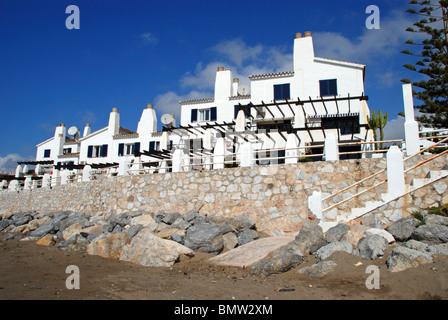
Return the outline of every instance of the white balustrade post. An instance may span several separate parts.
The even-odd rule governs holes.
[[[51,181],[51,185],[52,187],[60,185],[60,173],[58,169],[53,169],[53,172]]]
[[[336,135],[332,133],[328,134],[327,135],[325,141],[324,149],[325,159],[327,161],[334,161],[339,160],[339,152],[338,139]]]
[[[42,186],[40,187],[45,188],[50,188],[51,184],[51,175],[49,173],[45,173],[43,176],[42,181]]]
[[[243,167],[250,167],[254,165],[254,158],[253,147],[251,142],[244,142],[240,147],[240,166]]]
[[[285,153],[286,158],[285,161],[286,164],[297,163],[298,161],[299,152],[298,147],[298,140],[295,134],[291,133],[289,133],[287,137],[286,145],[286,149],[287,149]]]
[[[405,122],[404,127],[405,133],[406,153],[407,157],[417,153],[420,151],[419,128],[418,124],[415,120],[414,115],[414,109],[412,89],[412,84],[403,84],[402,88],[403,92],[403,98],[405,110]]]
[[[322,219],[322,195],[321,191],[313,191],[312,195],[308,197],[308,207],[309,209],[316,218],[321,219]]]
[[[172,157],[172,171],[175,172],[182,172],[183,170],[182,166],[184,157],[184,154],[183,149],[179,148],[179,149],[174,150]]]
[[[393,146],[388,149],[387,155],[387,172],[388,192],[388,196],[395,198],[404,194],[405,190],[404,168],[403,161],[403,155],[398,146]]]
[[[119,161],[118,173],[116,174],[119,176],[124,176],[128,175],[129,164],[130,162],[128,157],[121,157]]]
[[[27,176],[25,179],[24,184],[24,190],[31,190],[32,180],[31,176]]]
[[[213,169],[223,169],[224,167],[225,153],[226,150],[225,145],[225,138],[221,137],[217,139],[215,146],[213,160]]]
[[[82,175],[82,179],[83,183],[85,181],[90,181],[90,174],[92,170],[91,166],[89,165],[85,165],[83,169]]]

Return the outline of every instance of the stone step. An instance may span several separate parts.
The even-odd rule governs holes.
[[[336,219],[332,221],[325,221],[323,220],[320,224],[324,231],[324,232],[330,228],[336,225],[340,222],[348,222],[352,220],[360,217],[365,214],[378,208],[399,197],[390,195],[389,193],[379,195],[381,201],[370,200],[365,202],[365,206],[363,207],[351,208],[350,214],[344,214],[342,215],[336,214]],[[438,171],[429,171],[427,178],[414,178],[410,185],[406,184],[405,187],[405,192],[402,196],[407,194],[419,188],[423,187],[448,176],[448,170],[442,170]],[[338,210],[336,208],[332,210]]]

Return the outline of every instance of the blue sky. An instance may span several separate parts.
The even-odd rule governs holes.
[[[74,0],[2,0],[0,8],[0,114],[2,121],[0,128],[0,170],[13,171],[18,160],[34,159],[37,144],[53,136],[55,126],[60,123],[82,129],[88,121],[94,131],[106,126],[111,108],[118,107],[123,127],[135,130],[142,111],[148,103],[154,103],[158,117],[167,112],[180,114],[179,100],[212,97],[216,67],[221,64],[231,69],[243,84],[249,75],[267,72],[289,71],[292,67],[292,49],[294,33],[312,31],[316,56],[366,64],[365,88],[370,108],[389,112],[389,122],[386,132],[389,137],[402,136],[402,120],[397,118],[397,113],[403,110],[402,94],[400,79],[416,77],[401,65],[413,61],[407,56],[400,53],[410,35],[404,31],[416,19],[405,12],[408,1],[351,0],[347,1],[254,0],[130,0],[126,1]],[[365,12],[368,5],[377,5],[380,10],[380,30],[368,30],[364,24],[368,16]],[[65,8],[70,5],[77,5],[80,11],[80,30],[68,30],[64,24],[68,16]]]

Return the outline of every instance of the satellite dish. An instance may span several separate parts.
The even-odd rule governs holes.
[[[237,91],[238,95],[248,95],[249,93],[249,87],[246,85],[239,85],[239,86]]]
[[[166,125],[169,126],[170,126],[174,123],[174,119],[173,115],[169,114],[163,114],[161,118],[161,122]]]
[[[67,132],[68,132],[69,135],[73,135],[75,139],[79,138],[77,137],[79,134],[79,129],[75,126],[73,126],[69,128]]]

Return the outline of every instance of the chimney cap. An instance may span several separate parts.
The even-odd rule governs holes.
[[[311,31],[306,31],[304,35],[306,36],[304,37],[311,37],[312,35]]]
[[[302,33],[295,33],[295,39],[302,38]]]
[[[118,112],[118,108],[114,108],[116,107],[112,108],[112,112]]]
[[[224,66],[218,66],[217,71],[224,71]]]
[[[239,83],[239,78],[234,78],[233,81],[233,83]]]
[[[90,124],[88,123],[86,123],[85,127],[90,127]]]
[[[153,104],[147,104],[147,109],[152,109],[153,108]]]

